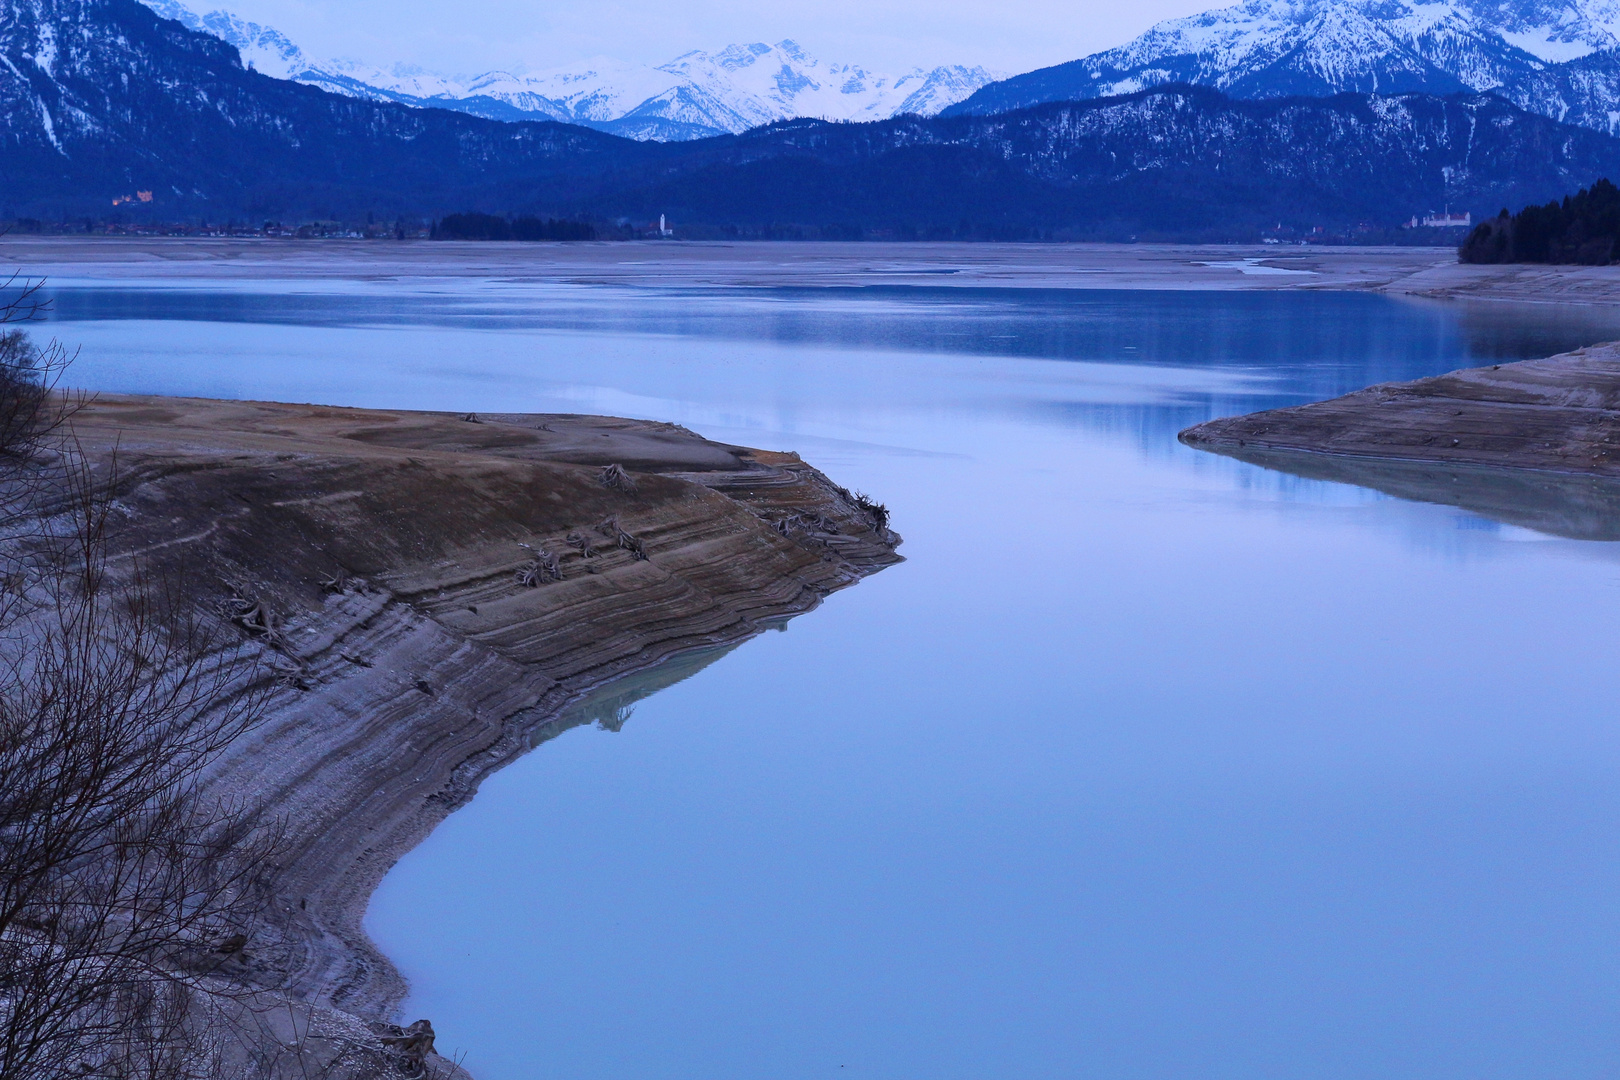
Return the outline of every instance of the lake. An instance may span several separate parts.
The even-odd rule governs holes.
[[[1208,417],[1312,400],[1368,385],[1620,338],[1620,311],[1428,303],[1333,292],[1134,292],[948,288],[631,288],[468,278],[356,279],[346,282],[57,279],[53,332],[81,350],[72,379],[95,389],[453,410],[602,412],[677,421],[713,438],[799,452],[834,478],[888,504],[907,560],[725,655],[692,658],[619,725],[574,728],[503,771],[393,871],[374,900],[367,927],[414,985],[401,1020],[426,1016],[479,1080],[1013,1080],[1595,1078],[1620,1074],[1620,552],[1611,544],[1558,539],[1456,510],[1278,474],[1181,447],[1176,431]]]

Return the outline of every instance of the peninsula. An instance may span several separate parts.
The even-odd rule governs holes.
[[[394,1074],[399,1048],[431,1046],[388,1024],[406,989],[402,978],[368,940],[360,924],[371,893],[394,862],[475,792],[482,778],[570,724],[590,719],[577,708],[586,696],[738,642],[895,562],[898,541],[881,506],[841,488],[796,456],[710,442],[676,425],[593,416],[412,413],[265,403],[103,395],[73,418],[75,438],[113,495],[112,565],[180,585],[180,594],[257,657],[255,693],[263,695],[263,720],[214,763],[204,781],[209,793],[260,810],[284,831],[273,894],[260,921],[227,947],[260,1027],[242,1052],[262,1059],[296,1042],[301,1068],[328,1077]],[[428,1075],[456,1074],[449,1062],[417,1054]]]

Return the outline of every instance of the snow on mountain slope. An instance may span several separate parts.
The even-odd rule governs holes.
[[[404,66],[382,69],[344,60],[312,60],[279,32],[219,10],[200,16],[176,0],[142,0],[157,13],[237,46],[245,62],[266,75],[302,82],[348,96],[454,109],[497,119],[551,119],[580,124],[640,139],[680,140],[740,131],[795,116],[847,120],[883,119],[903,113],[934,114],[995,80],[985,69],[956,66],[914,70],[899,76],[878,75],[852,65],[825,64],[793,43],[734,45],[713,54],[696,50],[655,68],[601,58],[566,68],[533,74],[492,71],[473,76],[448,76]]]
[[[714,125],[735,131],[789,117],[813,117],[837,120],[867,120],[887,118],[903,112],[930,114],[975,90],[989,80],[982,68],[942,67],[929,72],[919,68],[898,77],[876,74],[854,65],[825,64],[804,52],[794,41],[785,40],[774,45],[733,45],[718,53],[691,52],[659,68],[702,90],[732,112],[730,116],[713,116]]]
[[[1560,100],[1565,114],[1591,118],[1605,113],[1614,88],[1604,82],[1602,64],[1559,75],[1558,68],[1620,47],[1620,0],[1249,0],[1244,4],[1163,22],[1121,47],[990,85],[946,112],[986,114],[1049,101],[1110,96],[1175,81],[1215,87],[1238,97],[1324,96],[1347,91],[1452,93],[1463,90],[1496,91],[1520,103]]]
[[[1580,58],[1593,52],[1620,48],[1620,4],[1613,0],[1499,0],[1461,0],[1480,23],[1490,27],[1510,44],[1550,63],[1559,63]]]
[[[310,66],[298,47],[275,30],[219,10],[200,16],[174,0],[144,0],[147,6],[163,17],[179,22],[189,29],[213,35],[236,47],[244,64],[272,77],[288,79],[295,77]]]
[[[482,96],[578,123],[623,126],[622,121],[660,121],[710,134],[741,131],[780,119],[807,117],[842,120],[882,119],[904,112],[935,113],[991,81],[992,76],[981,68],[942,67],[929,71],[917,69],[896,77],[873,73],[853,65],[825,64],[789,40],[774,44],[734,45],[715,53],[693,51],[653,69],[599,59],[586,65],[529,75],[493,73],[464,82],[460,88],[422,96],[454,98]],[[397,88],[382,75],[367,81],[391,89]]]
[[[1158,24],[1130,43],[1046,72],[1064,72],[1097,97],[1126,93],[1168,81],[1187,81],[1254,97],[1333,93],[1345,91],[1388,92],[1490,88],[1541,66],[1534,54],[1510,43],[1472,12],[1453,4],[1381,0],[1251,0],[1244,4]]]
[[[1591,53],[1568,62],[1551,66],[1498,91],[1521,108],[1565,122],[1605,132],[1612,135],[1620,135],[1620,52],[1611,50]]]
[[[1340,96],[1239,102],[1210,88],[1167,88],[1097,101],[1056,103],[1008,116],[946,120],[906,116],[861,126],[800,119],[689,147],[632,142],[573,125],[491,123],[463,113],[344,98],[245,70],[233,46],[160,17],[134,0],[10,0],[0,3],[0,135],[7,149],[0,175],[0,213],[56,221],[115,214],[145,221],[239,221],[435,217],[473,207],[500,213],[648,221],[658,216],[758,236],[785,223],[806,236],[849,235],[850,228],[915,236],[1002,237],[1131,235],[1148,226],[1167,238],[1252,238],[1262,223],[1391,223],[1432,205],[1486,212],[1549,198],[1618,171],[1620,140],[1532,115],[1493,95]],[[1579,59],[1595,75],[1603,52]]]

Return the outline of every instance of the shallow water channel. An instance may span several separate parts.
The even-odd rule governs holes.
[[[1620,335],[1620,315],[1536,307],[1438,305],[1357,294],[874,289],[673,291],[468,280],[143,285],[58,279],[55,333],[81,349],[74,380],[101,389],[456,410],[598,412],[671,419],[723,440],[790,450],[890,505],[907,560],[708,664],[691,662],[629,711],[626,697],[497,775],[385,880],[367,925],[415,987],[403,1020],[426,1016],[480,1080],[851,1080],[1593,1078],[1620,1075],[1620,551],[1344,485],[1298,479],[1180,447],[1174,434],[1195,421],[1480,363],[1536,356]]]

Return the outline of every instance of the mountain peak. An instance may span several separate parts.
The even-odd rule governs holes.
[[[1240,98],[1263,99],[1298,95],[1325,96],[1343,92],[1448,94],[1464,90],[1496,92],[1530,109],[1532,100],[1542,101],[1553,118],[1585,117],[1601,130],[1614,130],[1620,118],[1620,83],[1558,68],[1620,47],[1620,0],[1249,0],[1237,5],[1161,22],[1125,45],[990,85],[946,112],[979,114],[996,113],[1053,100],[1080,100],[1127,93],[1172,81],[1211,86]]]
[[[791,38],[765,43],[734,44],[712,53],[695,49],[654,68],[601,58],[536,75],[493,70],[470,76],[451,76],[404,64],[385,69],[345,60],[313,60],[279,32],[219,9],[200,16],[177,0],[142,0],[157,14],[235,45],[247,65],[274,77],[295,80],[348,96],[452,109],[503,120],[551,118],[641,139],[678,140],[738,132],[766,123],[796,116],[872,120],[907,112],[935,113],[994,80],[984,68],[946,67],[913,70],[898,77],[876,75],[853,65],[824,64]]]

